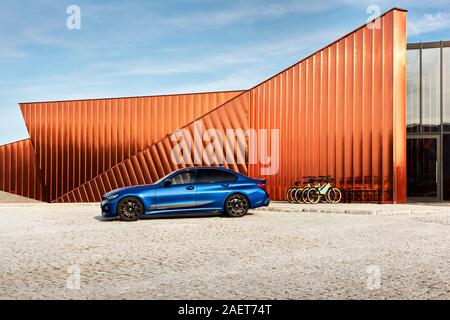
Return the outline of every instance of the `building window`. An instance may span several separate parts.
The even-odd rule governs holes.
[[[432,49],[423,49],[422,52],[422,124],[423,132],[439,132],[441,122],[440,115],[440,48],[434,48]]]
[[[407,53],[407,132],[420,132],[420,50],[408,50]]]
[[[443,122],[444,130],[448,132],[450,131],[450,47],[444,47],[443,50]]]

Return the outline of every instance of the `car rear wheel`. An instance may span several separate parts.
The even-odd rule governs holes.
[[[227,216],[232,217],[241,217],[245,215],[248,211],[249,209],[249,202],[247,198],[243,195],[239,194],[234,194],[236,195],[232,195],[226,200],[225,205],[225,211]]]
[[[126,197],[119,202],[118,207],[118,212],[121,219],[121,220],[126,221],[137,221],[144,213],[144,208],[142,202],[138,199],[134,197]]]

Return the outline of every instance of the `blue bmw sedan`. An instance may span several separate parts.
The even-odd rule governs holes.
[[[151,185],[126,187],[106,193],[103,197],[101,207],[103,217],[119,217],[125,221],[134,221],[146,215],[172,213],[215,212],[223,213],[231,217],[243,217],[249,209],[269,205],[270,200],[266,188],[265,180],[253,179],[222,167],[195,167],[180,170],[170,174]]]

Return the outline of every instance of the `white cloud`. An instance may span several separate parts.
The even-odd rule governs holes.
[[[328,4],[323,1],[287,1],[263,4],[257,4],[252,2],[239,5],[225,10],[205,12],[166,18],[162,19],[162,23],[171,26],[188,28],[193,27],[220,26],[246,21],[254,21],[263,19],[280,17],[290,13],[303,14],[308,14],[332,9],[335,5],[334,3]]]
[[[6,46],[7,45],[2,45],[0,41],[0,58],[21,58],[26,56],[25,52],[23,52],[14,47]]]
[[[440,30],[450,28],[450,12],[438,12],[434,14],[427,13],[423,15],[419,20],[410,20],[408,24],[408,35],[412,36],[421,34]]]
[[[208,52],[199,56],[196,55],[192,58],[187,57],[180,61],[166,60],[161,61],[149,60],[136,60],[122,61],[119,67],[113,64],[104,64],[101,66],[109,76],[143,76],[177,74],[183,74],[203,72],[212,73],[222,70],[226,70],[225,74],[238,70],[244,65],[246,69],[253,68],[256,70],[262,65],[267,66],[278,64],[282,58],[288,63],[298,60],[314,52],[334,40],[350,31],[341,27],[329,29],[327,28],[313,32],[307,32],[293,36],[291,35],[276,39],[269,39],[264,42],[251,44],[231,46],[224,46],[220,52]]]
[[[336,2],[340,2],[341,5],[357,7],[366,8],[371,5],[376,5],[383,9],[383,12],[393,7],[398,7],[406,9],[411,9],[436,8],[448,8],[448,0],[429,0],[425,1],[421,0],[368,0],[336,0]]]
[[[237,72],[232,75],[228,75],[220,79],[213,81],[207,81],[207,82],[191,84],[170,88],[161,88],[158,90],[158,94],[168,94],[190,92],[209,92],[229,90],[246,90],[252,88],[253,86],[261,81],[261,74],[259,74],[253,70],[244,70]]]

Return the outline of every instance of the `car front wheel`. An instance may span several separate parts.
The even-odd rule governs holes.
[[[121,220],[126,221],[137,221],[144,213],[143,205],[141,201],[139,199],[132,197],[126,197],[119,202],[118,207],[118,212],[121,219]]]
[[[232,195],[226,200],[225,207],[225,211],[227,216],[232,217],[241,217],[245,215],[248,211],[249,209],[249,203],[248,199],[244,196],[240,194],[234,194],[236,195]]]

